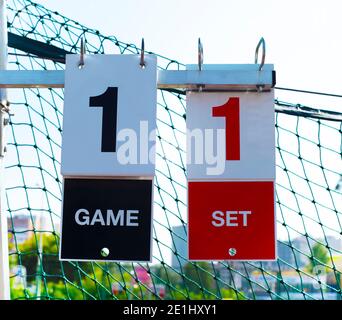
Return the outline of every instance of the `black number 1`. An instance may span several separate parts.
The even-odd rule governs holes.
[[[117,110],[118,88],[116,87],[108,87],[106,91],[102,94],[97,96],[90,97],[89,103],[90,107],[103,107],[102,118],[102,131],[101,152],[116,152],[116,142],[117,120]]]

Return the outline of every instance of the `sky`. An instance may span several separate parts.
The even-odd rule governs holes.
[[[266,63],[274,63],[277,74],[277,86],[338,93],[341,92],[342,81],[342,43],[340,32],[342,30],[341,1],[328,1],[303,0],[299,1],[241,0],[237,1],[225,0],[213,0],[209,1],[197,0],[175,0],[171,1],[151,0],[140,1],[136,0],[115,1],[105,0],[92,1],[72,0],[36,0],[42,5],[69,17],[87,26],[99,30],[102,34],[114,35],[123,42],[140,44],[141,38],[145,38],[146,49],[184,63],[197,63],[197,40],[200,36],[204,47],[204,63],[253,63],[255,48],[262,35],[266,41]]]

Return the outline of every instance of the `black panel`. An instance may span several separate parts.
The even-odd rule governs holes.
[[[104,260],[127,261],[149,261],[151,257],[151,234],[152,180],[124,180],[102,179],[64,179],[63,215],[61,245],[61,258],[69,260]],[[127,209],[140,211],[131,215],[138,218],[130,222],[139,226],[113,225],[113,219],[108,226],[106,216],[107,210],[112,210],[116,217],[125,217],[121,221],[126,224]],[[92,225],[80,225],[76,222],[75,213],[80,209],[86,209],[90,216],[83,213],[79,215],[79,220],[84,224],[89,216],[89,223],[94,218],[94,214],[97,209],[101,210],[106,225],[100,220]],[[109,248],[109,255],[105,258],[101,254],[101,248]],[[124,210],[125,214],[117,215],[120,210]]]

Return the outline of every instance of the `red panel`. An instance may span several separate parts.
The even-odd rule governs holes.
[[[189,243],[189,259],[194,260],[271,260],[276,258],[275,222],[274,205],[274,182],[266,181],[257,181],[253,182],[188,182],[188,211]],[[229,252],[230,247],[236,249],[236,254],[232,257]]]

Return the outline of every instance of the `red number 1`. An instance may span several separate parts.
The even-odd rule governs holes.
[[[230,97],[226,103],[220,106],[216,106],[212,108],[212,117],[225,117],[226,143],[226,160],[240,160],[240,126],[239,97]]]

